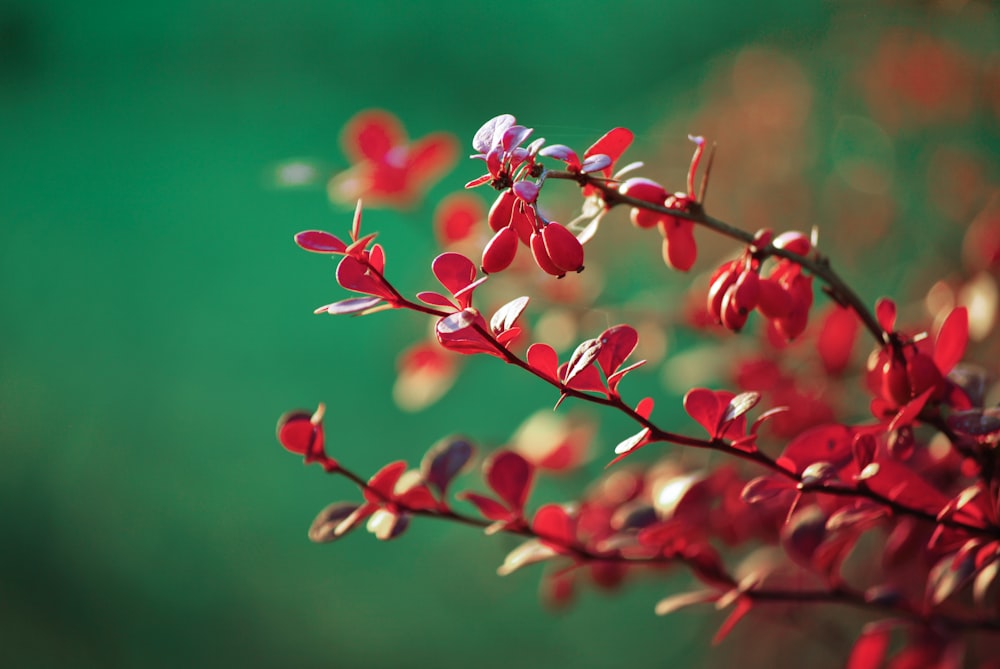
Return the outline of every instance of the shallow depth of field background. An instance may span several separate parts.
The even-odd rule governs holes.
[[[329,172],[347,166],[337,142],[340,125],[361,108],[382,107],[397,112],[413,136],[449,129],[467,150],[472,133],[490,116],[508,111],[552,141],[583,149],[614,124],[637,131],[631,158],[644,160],[669,187],[679,189],[689,155],[685,134],[700,131],[721,144],[708,209],[749,229],[821,226],[827,250],[870,299],[896,288],[908,298],[956,266],[964,230],[995,189],[999,76],[997,14],[984,3],[708,3],[702,2],[576,3],[204,2],[122,3],[11,0],[0,5],[0,499],[0,638],[7,667],[509,667],[700,666],[718,614],[699,610],[662,619],[651,613],[656,600],[686,584],[686,577],[641,580],[612,596],[587,591],[574,610],[553,616],[537,603],[537,569],[498,579],[495,568],[515,542],[432,521],[416,522],[400,541],[384,545],[362,531],[335,545],[313,546],[304,533],[317,510],[356,492],[283,452],[274,440],[274,422],[284,410],[327,402],[330,452],[364,474],[397,457],[414,463],[439,436],[458,431],[500,445],[526,416],[556,399],[551,391],[492,360],[471,360],[453,392],[421,414],[400,413],[391,400],[396,351],[423,336],[424,320],[398,313],[351,321],[311,315],[314,307],[342,297],[326,259],[299,251],[290,240],[302,228],[347,229],[350,211],[330,205],[322,186],[277,188],[274,169],[288,159],[307,159]],[[410,292],[430,287],[432,202],[479,174],[479,165],[464,161],[408,214],[370,209],[365,225],[381,231],[391,267]],[[636,240],[630,258],[643,272],[619,278],[626,292],[645,283],[684,286],[619,213],[601,232]],[[539,499],[571,499],[601,468],[626,427],[609,421],[588,472],[540,485]],[[677,399],[653,372],[637,381],[660,395],[666,414]],[[768,633],[793,647],[805,637],[793,627]],[[886,260],[901,252],[917,266],[915,275]],[[736,635],[712,657],[739,654]],[[845,649],[827,638],[823,662]]]

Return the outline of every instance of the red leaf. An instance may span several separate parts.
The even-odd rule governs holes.
[[[697,422],[707,431],[710,436],[714,437],[721,413],[720,402],[716,392],[703,388],[696,388],[688,391],[683,400],[684,407],[689,416]]]
[[[622,127],[616,127],[607,132],[586,150],[583,157],[586,158],[598,154],[604,154],[609,156],[613,161],[617,161],[632,142],[634,135],[630,130]],[[610,176],[610,170],[606,175]]]
[[[547,344],[541,343],[535,343],[528,348],[526,354],[526,358],[530,367],[553,381],[558,381],[558,357],[554,349]]]
[[[907,466],[894,460],[886,459],[867,466],[858,476],[870,489],[892,500],[908,506],[920,509],[937,516],[949,501],[948,497]]]
[[[438,320],[435,326],[435,335],[440,344],[446,349],[463,354],[469,354],[484,353],[503,358],[503,354],[494,346],[493,342],[473,326],[478,325],[483,329],[487,328],[485,321],[479,313],[469,308]]]
[[[346,249],[346,244],[334,235],[323,231],[313,230],[296,233],[294,238],[297,245],[307,251],[318,253],[332,254],[343,253]]]
[[[526,307],[530,298],[526,296],[522,296],[514,299],[504,305],[497,310],[492,317],[490,323],[491,331],[496,334],[510,329],[520,316]]]
[[[856,641],[846,664],[846,669],[877,669],[881,667],[886,655],[889,645],[891,628],[881,622],[869,623],[863,629],[861,634]]]
[[[846,369],[850,361],[852,351],[860,330],[861,323],[854,311],[848,308],[833,304],[822,320],[817,342],[817,348],[825,370],[829,375],[839,375]]]
[[[626,367],[621,368],[616,372],[608,377],[607,378],[607,382],[608,388],[612,393],[617,394],[617,390],[618,386],[625,375],[638,368],[646,364],[647,360],[640,360]]]
[[[575,531],[575,521],[566,511],[563,507],[557,504],[546,504],[538,509],[532,522],[532,528],[542,541],[559,550],[563,550],[574,545],[576,540]]]
[[[311,422],[312,413],[302,410],[294,410],[286,413],[279,418],[277,429],[277,437],[282,446],[289,451],[295,454],[304,456],[311,452],[322,451],[323,445],[323,434],[321,428]]]
[[[598,337],[601,347],[597,359],[600,366],[606,377],[610,377],[613,373],[617,371],[634,350],[638,342],[638,333],[632,326],[625,324],[614,326],[606,330]]]
[[[368,482],[368,487],[363,492],[366,499],[371,503],[380,504],[392,499],[395,485],[406,469],[407,465],[405,461],[397,461],[386,465],[372,476]]]
[[[751,599],[747,597],[739,597],[736,602],[734,609],[722,624],[712,639],[712,645],[720,644],[724,639],[732,630],[739,621],[751,610],[753,603]]]
[[[475,264],[468,258],[460,254],[452,252],[447,252],[436,257],[432,263],[432,271],[443,286],[453,295],[461,291],[474,281],[477,273]]]
[[[533,479],[533,468],[524,457],[514,451],[498,451],[486,461],[484,467],[486,480],[488,484],[512,510],[520,513],[527,499]]]
[[[338,284],[348,290],[382,297],[391,300],[393,296],[380,280],[368,273],[368,268],[364,263],[351,256],[344,256],[338,265],[336,276]]]
[[[512,515],[510,511],[499,502],[491,498],[472,492],[467,491],[459,493],[456,497],[461,500],[467,501],[475,505],[482,515],[489,520],[498,521],[506,521],[511,519]]]
[[[952,310],[941,325],[936,337],[933,358],[936,365],[942,374],[947,375],[952,369],[963,358],[968,340],[969,319],[966,307],[962,306]]]
[[[852,447],[854,435],[853,429],[840,424],[828,424],[807,429],[796,437],[787,445],[779,459],[779,463],[792,466],[796,472],[800,472],[813,463],[822,461],[829,462],[836,466],[843,466],[852,456]]]
[[[577,375],[573,375],[569,380],[564,381],[565,385],[576,390],[602,393],[607,394],[602,377],[596,367],[591,364],[582,368]],[[568,375],[569,363],[565,363],[559,367],[559,373],[561,378],[566,378]]]
[[[449,309],[456,309],[457,307],[450,299],[434,291],[422,291],[417,294],[418,299],[428,305],[441,307]]]
[[[654,407],[654,400],[650,397],[645,397],[640,401],[636,407],[636,412],[644,418],[649,419],[650,416]]]

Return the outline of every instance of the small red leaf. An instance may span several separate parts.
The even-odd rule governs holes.
[[[704,388],[696,388],[688,391],[683,400],[684,407],[689,416],[697,422],[714,438],[721,411],[719,399],[715,392]]]
[[[538,509],[532,522],[532,528],[542,541],[559,550],[573,546],[576,540],[575,531],[575,521],[566,511],[563,507],[557,504],[546,504]]]
[[[372,476],[368,482],[368,488],[364,489],[364,494],[367,500],[374,503],[380,503],[392,498],[395,486],[399,479],[405,471],[407,466],[406,461],[397,461],[386,465]]]
[[[474,453],[474,448],[466,439],[444,439],[430,448],[422,459],[420,469],[422,477],[428,484],[434,486],[442,495],[446,494],[447,489],[453,479],[464,469],[471,459]]]
[[[439,282],[453,295],[464,289],[475,280],[477,272],[475,264],[468,258],[460,254],[452,252],[447,252],[436,257],[432,263],[432,270]]]
[[[553,381],[558,381],[558,357],[554,349],[547,344],[541,343],[536,343],[527,348],[526,357],[528,363],[531,368]]]
[[[344,253],[347,247],[345,243],[335,236],[327,232],[314,230],[297,233],[294,238],[297,245],[307,251],[318,253],[333,254]]]
[[[525,458],[516,452],[503,450],[497,452],[484,463],[485,477],[488,484],[508,505],[511,509],[517,512],[521,511],[527,499],[533,479],[533,468]]]
[[[894,329],[897,311],[895,303],[891,299],[885,298],[881,298],[877,302],[875,308],[877,320],[882,328],[887,332],[892,332]]]
[[[853,456],[852,447],[855,432],[851,428],[840,424],[828,424],[807,429],[796,437],[787,445],[779,459],[779,463],[790,464],[796,472],[800,472],[813,463],[822,461],[829,462],[838,467],[846,463]]]
[[[583,342],[575,349],[568,362],[562,377],[564,383],[568,384],[586,368],[596,360],[601,349],[601,341],[598,339],[591,339]]]
[[[458,307],[448,298],[441,294],[434,291],[422,291],[417,294],[418,299],[428,305],[441,307],[449,309],[457,309]]]
[[[821,361],[827,373],[833,375],[838,375],[844,372],[850,362],[852,352],[860,330],[861,323],[854,311],[848,308],[833,304],[822,320],[817,342],[817,347]]]
[[[625,324],[614,326],[604,331],[597,339],[602,344],[597,360],[606,377],[610,377],[624,362],[634,350],[638,342],[638,333],[632,326]]]
[[[512,516],[511,512],[499,502],[491,498],[477,493],[466,491],[455,496],[459,499],[473,504],[485,518],[495,521],[508,521]]]
[[[942,324],[936,336],[933,360],[942,374],[948,374],[951,370],[964,356],[969,334],[969,319],[966,307],[960,306],[951,311]]]
[[[497,310],[492,317],[490,323],[491,331],[496,334],[509,330],[514,324],[520,316],[526,307],[530,298],[526,296],[522,296],[514,299],[504,305]]]
[[[751,599],[747,597],[739,597],[736,602],[734,609],[726,619],[720,626],[712,640],[712,644],[716,645],[722,642],[740,620],[751,610],[753,603]]]
[[[636,407],[636,413],[648,420],[654,407],[654,401],[652,397],[645,397],[640,401]]]

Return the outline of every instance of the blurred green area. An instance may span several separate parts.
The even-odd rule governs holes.
[[[422,320],[395,313],[349,322],[311,315],[312,308],[341,297],[329,263],[295,249],[290,236],[303,228],[345,229],[351,213],[330,207],[322,188],[278,189],[272,181],[275,165],[301,156],[336,169],[345,166],[336,138],[340,125],[359,109],[382,106],[397,113],[415,137],[437,129],[454,131],[465,145],[484,119],[509,111],[550,139],[582,148],[614,124],[638,131],[637,158],[659,146],[668,129],[712,96],[705,77],[749,44],[762,44],[792,55],[828,107],[812,104],[816,126],[829,136],[840,113],[867,113],[838,70],[858,58],[828,40],[838,23],[868,16],[865,35],[900,18],[887,11],[833,12],[834,5],[777,0],[760,3],[550,3],[242,2],[22,2],[0,4],[0,433],[5,455],[0,472],[0,628],[6,667],[344,666],[351,667],[671,666],[700,663],[711,615],[652,616],[652,606],[673,587],[669,582],[639,581],[611,598],[590,593],[569,613],[551,616],[536,602],[537,571],[497,579],[495,569],[513,542],[461,528],[418,521],[402,540],[384,545],[361,532],[332,547],[311,545],[304,535],[312,516],[330,501],[355,495],[349,486],[298,464],[274,442],[274,422],[285,409],[327,402],[330,451],[364,473],[400,456],[413,462],[445,432],[462,432],[500,444],[526,415],[552,401],[551,392],[487,361],[474,360],[447,399],[419,415],[402,414],[391,405],[395,353],[422,332]],[[479,173],[467,160],[413,212],[367,211],[366,228],[380,231],[396,272],[417,282],[434,253],[429,224],[433,201]],[[995,15],[948,12],[946,24],[973,49],[990,47]],[[841,133],[833,148],[871,147],[863,122]],[[584,474],[542,489],[558,499],[571,497],[588,480]],[[987,155],[998,148],[988,134],[961,139]],[[922,27],[940,19],[918,12],[904,20]],[[712,199],[726,201],[724,172]],[[669,167],[682,175],[688,148]],[[818,160],[808,168],[819,174],[835,171]]]

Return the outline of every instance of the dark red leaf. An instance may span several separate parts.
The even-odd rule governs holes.
[[[814,568],[813,559],[815,554],[827,535],[826,525],[828,516],[817,506],[808,506],[795,512],[782,529],[781,535],[782,545],[789,557],[802,566],[810,569]]]
[[[787,445],[778,461],[791,467],[798,473],[814,462],[825,461],[839,467],[846,463],[852,456],[852,448],[854,433],[852,428],[839,424],[828,424],[807,429],[796,437]]]
[[[444,496],[448,487],[453,479],[464,469],[471,459],[474,453],[474,448],[468,440],[451,438],[440,441],[428,450],[421,462],[420,470],[423,478],[428,484],[433,486]]]
[[[891,459],[885,459],[868,465],[859,475],[859,479],[863,481],[868,488],[892,500],[908,506],[920,509],[936,516],[948,503],[948,497],[904,464]]]
[[[317,515],[309,529],[308,534],[309,540],[316,543],[326,543],[334,541],[342,537],[346,532],[337,535],[336,529],[343,521],[354,513],[359,507],[358,503],[344,502],[337,502],[326,507]]]
[[[606,330],[597,338],[601,345],[597,360],[606,377],[609,377],[617,371],[634,350],[638,342],[638,333],[632,326],[625,324],[614,326]]]
[[[484,463],[485,477],[488,484],[512,510],[520,512],[523,508],[529,493],[533,479],[533,468],[525,458],[516,452],[503,450],[495,453]]]

